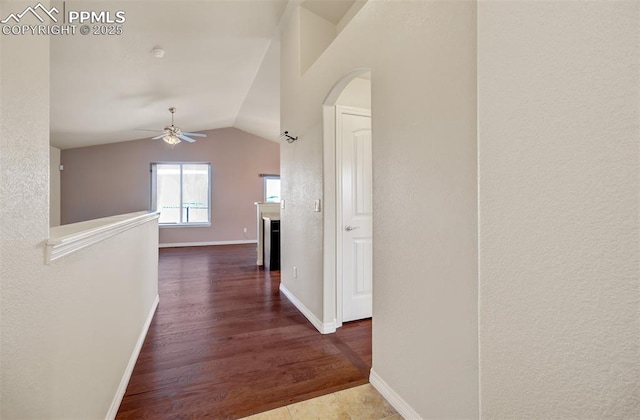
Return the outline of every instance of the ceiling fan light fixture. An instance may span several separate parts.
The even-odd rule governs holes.
[[[162,48],[158,47],[157,47],[152,50],[152,52],[153,56],[157,58],[163,58],[165,54],[165,52]]]
[[[174,134],[168,134],[161,138],[166,142],[166,143],[173,146],[181,142],[181,141],[178,137],[173,135]]]
[[[171,114],[171,125],[164,127],[164,133],[154,137],[152,137],[152,140],[156,140],[161,139],[169,145],[174,146],[182,141],[189,143],[194,143],[197,141],[189,136],[198,137],[207,137],[207,135],[203,133],[195,133],[182,131],[180,128],[174,125],[174,114],[176,110],[175,106],[168,109]]]

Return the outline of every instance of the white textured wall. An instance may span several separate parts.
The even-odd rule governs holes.
[[[60,169],[59,171],[61,153],[60,149],[54,147],[50,147],[49,164],[49,182],[50,186],[49,191],[49,203],[50,207],[49,216],[49,223],[51,227],[58,226],[60,225],[61,203],[60,201],[61,197],[61,182]]]
[[[321,118],[315,113],[316,109],[309,109],[307,92],[301,92],[302,87],[299,62],[299,9],[295,8],[284,25],[281,36],[281,130],[287,130],[301,140],[289,144],[283,141],[280,147],[281,194],[285,202],[285,208],[281,210],[282,227],[281,232],[281,270],[282,282],[317,318],[322,319],[322,214],[314,212],[314,200],[322,197],[322,147]],[[309,85],[307,89],[316,87],[314,95],[318,100],[317,109],[318,114],[321,107],[323,92],[315,86]],[[295,265],[299,274],[295,280],[292,275]],[[305,115],[305,121],[300,120]]]
[[[480,258],[480,353],[482,417],[487,419],[544,418],[640,418],[639,166],[639,42],[640,2],[479,2],[478,35]]]
[[[478,416],[477,313],[476,86],[476,18],[474,2],[369,1],[302,77],[298,70],[299,21],[295,12],[284,25],[282,34],[281,127],[301,137],[296,143],[281,145],[281,171],[286,208],[282,212],[282,283],[320,319],[327,321],[322,298],[322,214],[313,212],[313,199],[322,197],[322,104],[334,85],[354,68],[371,67],[374,171],[374,276],[373,369],[423,418],[469,418]],[[291,277],[293,265],[298,266],[298,278]]]
[[[157,228],[152,222],[45,266],[44,244],[49,231],[49,39],[43,36],[0,36],[0,193],[0,417],[8,419],[81,418],[92,419],[105,417],[157,291]],[[24,8],[24,3],[2,2],[2,14],[8,10]]]
[[[299,65],[300,73],[305,73],[310,67],[332,42],[336,35],[336,25],[316,14],[308,10],[304,6],[299,9],[300,29],[300,37],[299,41],[300,55],[301,59]]]
[[[365,109],[371,109],[371,81],[363,78],[354,78],[343,90],[336,101],[336,105],[340,105]]]

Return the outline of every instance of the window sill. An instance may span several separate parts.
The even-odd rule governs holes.
[[[211,223],[207,223],[185,223],[179,224],[181,223],[169,224],[159,224],[160,229],[161,228],[196,228],[211,227]]]

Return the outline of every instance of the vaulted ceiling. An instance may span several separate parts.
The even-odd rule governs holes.
[[[62,149],[151,137],[153,133],[140,131],[136,129],[162,129],[172,121],[168,107],[176,106],[175,125],[186,131],[196,131],[233,126],[273,140],[279,135],[279,44],[275,34],[288,0],[229,0],[225,1],[90,1],[57,3],[61,9],[126,11],[121,35],[80,35],[51,37],[51,109],[50,114],[51,144]],[[156,58],[151,52],[158,46],[166,52],[163,58]]]
[[[94,34],[93,25],[89,25],[90,33],[82,35],[78,24],[76,35],[50,36],[50,139],[53,146],[63,149],[148,138],[158,134],[143,130],[161,130],[171,122],[170,107],[176,107],[175,125],[186,131],[198,131],[228,127],[235,127],[276,142],[280,132],[280,51],[278,28],[286,10],[300,5],[335,25],[357,0],[131,0],[127,1],[99,0],[51,0],[50,4],[68,16],[69,11],[124,12],[126,20],[121,26],[122,34]],[[162,58],[154,57],[153,50],[159,48],[165,51]]]

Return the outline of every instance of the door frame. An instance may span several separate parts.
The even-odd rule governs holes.
[[[342,153],[343,139],[341,134],[342,126],[342,121],[341,117],[344,115],[352,115],[363,116],[371,118],[371,110],[340,105],[335,105],[335,131],[336,163],[336,248],[336,327],[342,326],[343,316],[343,288],[344,284],[343,271],[343,251],[344,231],[343,227],[344,223],[343,218],[343,182]]]
[[[341,93],[352,80],[363,74],[372,72],[370,68],[357,68],[348,73],[337,82],[324,100],[322,108],[323,116],[323,245],[323,294],[322,321],[325,325],[327,333],[334,332],[337,328],[342,326],[342,310],[338,295],[339,288],[337,282],[338,273],[337,256],[337,242],[339,237],[337,229],[342,227],[338,222],[337,205],[338,196],[337,187],[338,178],[336,172],[337,163],[336,148],[336,103]],[[342,294],[340,289],[340,299]]]

